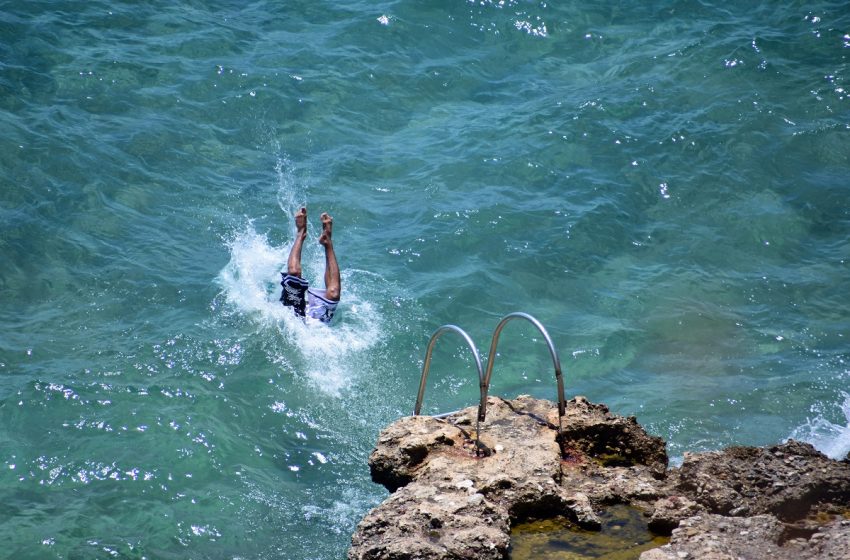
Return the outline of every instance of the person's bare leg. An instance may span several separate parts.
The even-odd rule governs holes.
[[[301,278],[302,274],[301,259],[303,242],[306,238],[307,220],[307,209],[303,207],[294,215],[296,227],[296,236],[288,259],[287,268],[287,274]]]
[[[333,246],[332,233],[333,218],[328,213],[322,213],[321,218],[323,230],[318,242],[325,248],[326,265],[325,272],[325,283],[327,299],[334,301],[339,301],[341,293],[341,282],[339,269]]]

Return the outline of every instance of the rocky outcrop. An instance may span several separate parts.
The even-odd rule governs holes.
[[[528,519],[564,517],[583,529],[599,529],[601,512],[614,504],[627,504],[643,510],[652,531],[673,536],[669,544],[642,554],[644,560],[695,558],[812,558],[839,550],[847,541],[850,506],[850,463],[830,460],[808,445],[794,441],[767,448],[736,447],[713,453],[688,455],[680,468],[669,469],[664,441],[645,432],[635,419],[614,415],[604,406],[579,397],[568,402],[565,416],[559,420],[555,404],[525,396],[508,401],[491,396],[478,444],[475,440],[475,407],[441,419],[424,416],[402,418],[383,431],[369,461],[373,480],[393,492],[387,500],[364,517],[353,536],[348,560],[467,559],[505,559],[509,551],[511,526]]]
[[[703,514],[684,519],[673,532],[670,544],[644,552],[639,560],[735,560],[739,558],[754,559],[824,560],[828,559],[843,560],[850,558],[850,520],[837,517],[819,526],[817,530],[805,536],[793,536],[795,532],[773,515],[758,515],[751,517],[731,517],[714,514]]]
[[[735,516],[769,513],[784,521],[793,521],[805,517],[814,504],[850,504],[850,472],[848,463],[831,460],[814,449],[811,445],[795,441],[790,441],[784,444],[765,448],[733,447],[721,451],[686,456],[681,467],[673,472],[674,487],[679,492],[689,496],[713,513]]]

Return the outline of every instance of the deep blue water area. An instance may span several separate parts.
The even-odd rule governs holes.
[[[685,453],[802,438],[836,459],[850,452],[850,7],[839,1],[526,2],[522,1],[356,2],[0,2],[0,541],[6,558],[122,558],[343,559],[356,524],[387,492],[370,481],[366,460],[381,427],[412,411],[429,336],[442,324],[460,325],[485,353],[499,318],[515,310],[530,313],[545,325],[562,359],[567,396],[584,395],[638,421],[666,441],[674,463]],[[293,212],[307,205],[309,236],[304,253],[304,276],[321,286],[325,259],[316,239],[323,210],[334,216],[334,239],[342,270],[343,298],[332,326],[300,321],[279,304],[279,278],[294,238]],[[552,361],[538,331],[513,321],[502,334],[491,394],[556,398]],[[458,337],[444,336],[437,344],[424,403],[428,414],[476,404],[477,381],[471,354]]]

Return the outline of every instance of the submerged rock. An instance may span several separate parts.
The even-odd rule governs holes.
[[[402,418],[383,431],[369,460],[372,478],[393,494],[364,517],[352,538],[348,560],[457,559],[503,559],[508,556],[511,526],[529,519],[565,518],[582,529],[599,530],[601,514],[614,504],[628,504],[643,511],[653,532],[673,536],[669,545],[642,553],[643,560],[674,558],[807,558],[806,554],[818,550],[828,555],[837,549],[832,543],[846,543],[849,520],[844,517],[850,505],[850,463],[830,460],[806,444],[794,441],[767,448],[734,447],[723,451],[686,456],[681,468],[669,469],[664,441],[645,432],[634,417],[626,418],[611,413],[608,408],[579,397],[568,402],[564,418],[559,419],[555,403],[523,396],[510,401],[494,397],[489,398],[486,422],[482,422],[478,442],[475,437],[476,407],[440,419],[424,416]],[[750,543],[740,554],[731,554],[743,539]]]

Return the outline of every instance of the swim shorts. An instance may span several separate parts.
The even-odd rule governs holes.
[[[292,306],[296,316],[313,318],[327,324],[331,322],[339,302],[327,299],[326,290],[310,288],[308,282],[304,279],[281,272],[282,278],[281,284],[283,288],[280,300],[284,306]]]

